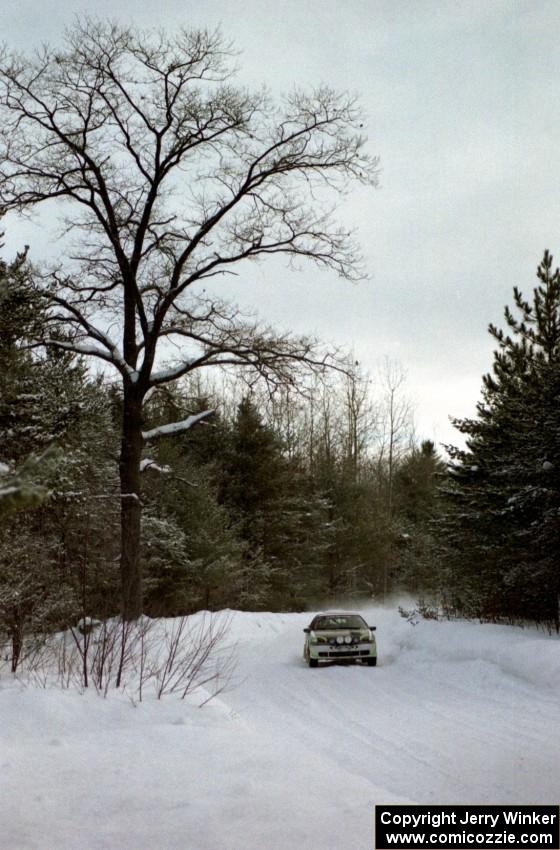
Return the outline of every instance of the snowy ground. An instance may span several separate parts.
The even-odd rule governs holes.
[[[560,640],[532,630],[469,623],[423,622],[413,627],[390,610],[371,610],[364,616],[378,625],[379,667],[331,666],[310,671],[301,660],[303,629],[311,615],[235,613],[231,637],[238,642],[237,686],[201,710],[171,697],[160,702],[151,699],[135,707],[125,698],[21,686],[5,675],[0,681],[0,847],[4,850],[251,850],[369,850],[372,846],[373,804],[395,802],[444,803],[557,803],[560,795]]]

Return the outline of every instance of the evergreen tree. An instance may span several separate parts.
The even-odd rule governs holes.
[[[49,462],[52,449],[42,454],[43,461],[36,472],[36,481],[48,496],[34,511],[23,507],[17,513],[4,517],[0,525],[0,623],[12,638],[13,662],[17,665],[18,653],[25,635],[43,633],[75,623],[80,616],[102,616],[116,613],[115,594],[118,587],[118,572],[115,565],[118,512],[118,481],[114,456],[116,441],[112,437],[105,393],[100,383],[88,379],[83,369],[77,366],[64,371],[52,370],[47,362],[44,372],[36,371],[41,382],[34,386],[35,406],[31,408],[37,445],[30,448],[39,450],[51,431],[49,416],[50,400],[58,397],[62,409],[68,413],[64,427],[60,424],[60,411],[54,414],[58,424],[55,463]],[[17,442],[18,419],[13,424],[14,438]]]
[[[244,575],[239,588],[239,604],[243,607],[273,607],[273,575],[277,586],[282,584],[287,565],[277,560],[278,529],[272,529],[278,523],[276,514],[280,511],[287,471],[280,441],[272,429],[266,426],[252,398],[246,397],[239,404],[230,442],[225,457],[222,499],[238,526],[240,537],[245,542],[244,565]]]
[[[12,667],[16,669],[27,632],[41,633],[76,620],[80,614],[111,612],[109,599],[114,598],[114,547],[112,530],[118,509],[115,454],[116,444],[112,431],[107,397],[101,381],[90,379],[84,366],[74,356],[62,351],[42,353],[29,345],[45,315],[30,283],[31,272],[22,253],[13,264],[0,263],[0,515],[0,627],[8,633],[12,646]]]
[[[223,501],[234,519],[246,548],[244,553],[245,575],[241,585],[240,602],[244,607],[267,607],[275,610],[304,608],[308,598],[324,593],[326,588],[326,563],[333,530],[330,518],[330,506],[322,493],[316,491],[301,459],[294,450],[286,457],[283,443],[271,427],[267,425],[253,399],[245,398],[239,406],[224,467]]]
[[[235,605],[245,569],[241,559],[245,546],[226,506],[219,499],[223,476],[223,459],[229,440],[229,429],[217,412],[209,425],[169,438],[163,438],[147,448],[151,456],[144,458],[144,490],[147,509],[143,527],[144,536],[143,555],[146,574],[146,611],[152,615],[177,615],[202,608],[211,610]],[[174,418],[185,419],[188,414],[215,407],[215,401],[192,393],[192,387],[166,389],[155,394],[149,403],[148,412],[150,428]]]
[[[478,418],[455,421],[456,428],[466,436],[466,449],[450,448],[450,480],[444,494],[450,505],[438,526],[448,568],[444,589],[450,605],[462,612],[488,618],[531,619],[558,624],[560,525],[560,272],[552,269],[552,256],[546,252],[537,272],[539,282],[530,301],[514,288],[515,313],[506,307],[505,316],[508,332],[490,325],[489,331],[497,343],[492,372],[483,378],[482,400],[477,407]]]
[[[403,458],[397,469],[395,477],[395,499],[396,536],[395,545],[398,553],[397,580],[399,585],[406,590],[423,596],[432,594],[439,587],[438,568],[432,524],[437,514],[438,506],[437,491],[445,472],[445,464],[439,456],[432,441],[424,440],[419,447],[413,447],[409,454]]]

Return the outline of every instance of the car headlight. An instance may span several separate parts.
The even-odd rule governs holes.
[[[344,641],[346,644],[350,644],[352,643],[352,639],[351,635],[347,635],[344,639]]]
[[[340,635],[341,636],[337,636],[336,640],[337,644],[343,644],[344,642],[344,637]]]

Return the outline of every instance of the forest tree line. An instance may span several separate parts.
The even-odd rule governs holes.
[[[142,460],[142,563],[145,590],[144,611],[151,616],[173,616],[201,609],[301,610],[331,599],[340,604],[386,600],[390,594],[408,592],[428,608],[446,615],[515,622],[532,620],[551,626],[558,624],[559,486],[556,460],[559,438],[560,277],[547,253],[538,270],[539,282],[530,304],[515,290],[515,314],[506,309],[507,333],[490,326],[497,345],[492,374],[485,376],[476,418],[454,423],[467,439],[465,448],[449,447],[447,463],[431,441],[417,442],[401,371],[387,360],[375,383],[356,367],[316,378],[303,394],[290,387],[252,387],[233,373],[224,373],[218,383],[192,378],[155,391],[147,401],[144,426],[147,431],[208,409],[214,413],[189,431],[147,442]],[[33,327],[41,320],[41,307],[28,284],[30,272],[24,256],[0,267],[0,443],[4,488],[30,460],[49,450],[53,455],[31,472],[30,494],[37,486],[47,497],[4,513],[0,527],[0,624],[18,646],[25,634],[62,628],[83,616],[105,617],[119,614],[119,505],[118,456],[122,401],[119,387],[106,375],[94,375],[86,360],[63,350],[33,348]]]
[[[412,415],[398,367],[386,362],[375,394],[368,378],[360,376],[358,367],[314,378],[303,394],[293,388],[248,386],[239,376],[225,372],[218,383],[192,379],[153,391],[145,407],[144,431],[210,409],[214,414],[185,433],[166,435],[145,446],[142,461],[144,612],[153,615],[174,615],[202,608],[297,610],[325,597],[379,598],[394,590],[401,550],[415,525],[427,522],[435,484],[434,471],[442,466],[431,443],[415,448]],[[31,457],[56,444],[60,452],[34,480],[50,493],[45,501],[4,515],[1,528],[2,610],[5,623],[11,616],[58,627],[69,618],[119,614],[119,516],[118,457],[122,401],[119,387],[106,375],[94,376],[85,359],[59,349],[33,348],[33,326],[42,319],[23,257],[19,263],[1,266],[1,460],[12,475]]]

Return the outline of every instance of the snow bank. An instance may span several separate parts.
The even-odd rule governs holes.
[[[553,803],[560,797],[558,724],[560,720],[560,641],[532,630],[471,623],[425,621],[414,627],[390,609],[367,609],[366,620],[377,625],[379,667],[328,665],[311,671],[302,661],[303,632],[312,614],[222,612],[231,622],[228,641],[237,647],[238,660],[235,687],[202,709],[173,697],[134,704],[122,693],[103,699],[91,693],[25,687],[4,674],[0,679],[0,810],[2,850],[101,850],[117,847],[129,850],[259,850],[371,848],[374,802],[451,803]]]
[[[413,627],[403,618],[396,619],[393,611],[366,609],[361,613],[379,624],[382,644],[381,663],[415,664],[419,665],[452,664],[459,670],[467,662],[484,662],[495,667],[495,675],[503,674],[516,677],[528,684],[555,690],[560,690],[560,638],[556,635],[549,635],[533,627],[523,628],[509,626],[460,621],[440,621],[422,620]]]

